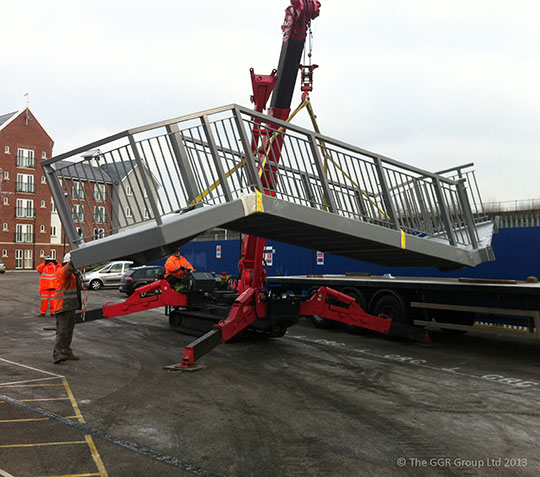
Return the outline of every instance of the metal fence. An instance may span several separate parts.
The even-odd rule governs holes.
[[[278,199],[422,237],[435,237],[452,245],[478,248],[478,239],[473,212],[477,215],[480,200],[473,172],[465,170],[469,165],[435,174],[399,162],[236,105],[232,105],[129,130],[41,162],[71,246],[76,248],[83,242],[95,240],[95,228],[104,228],[104,237],[147,222],[161,224],[164,216],[197,207],[207,207],[232,201],[256,189]],[[98,214],[106,220],[96,223]]]

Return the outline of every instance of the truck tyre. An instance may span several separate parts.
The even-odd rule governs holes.
[[[95,279],[90,282],[89,287],[92,290],[99,290],[103,287],[103,283],[99,280],[97,279]]]
[[[412,319],[406,316],[405,307],[402,301],[398,296],[391,294],[384,294],[378,298],[374,305],[372,314],[376,316],[381,314],[386,316],[399,323],[412,324]]]
[[[309,317],[314,327],[321,329],[328,329],[335,328],[339,324],[335,321],[316,315],[313,315]],[[320,287],[314,287],[308,291],[308,296],[311,297]]]

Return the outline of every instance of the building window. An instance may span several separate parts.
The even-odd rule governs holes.
[[[24,268],[27,269],[32,269],[33,267],[33,262],[32,258],[33,254],[31,249],[29,250],[25,250],[24,253]]]
[[[2,257],[6,257],[8,256],[8,252],[7,249],[3,249],[2,252]]]
[[[131,208],[128,205],[126,208],[126,217],[133,217]]]
[[[94,187],[94,195],[95,201],[105,201],[105,185],[103,184],[95,184]]]
[[[104,229],[102,228],[94,228],[94,239],[104,238]]]
[[[56,253],[56,249],[51,249],[50,252],[50,257],[54,260],[56,260],[57,255]]]
[[[19,192],[24,192],[35,193],[34,176],[29,174],[17,174],[16,191]]]
[[[8,197],[4,197],[3,202],[4,205],[9,205],[9,199]]]
[[[148,209],[145,209],[144,214],[144,219],[148,219],[150,218]]]
[[[8,154],[10,153],[10,147],[6,145],[5,148],[5,153]]]
[[[20,243],[33,243],[33,225],[29,224],[16,224],[16,231],[15,242]]]
[[[132,186],[128,185],[126,187],[126,195],[129,196],[133,196],[133,192],[131,187]]]
[[[19,249],[17,250],[15,250],[15,269],[22,269],[23,267],[23,251]]]
[[[42,154],[41,158],[44,159],[46,159],[47,155],[45,151],[43,151]]]
[[[16,202],[16,214],[15,214],[17,218],[35,218],[35,211],[33,205],[33,200],[23,199],[17,199]]]
[[[56,226],[52,226],[51,229],[51,235],[52,237],[56,237]]]
[[[35,168],[35,164],[34,151],[29,149],[18,148],[17,157],[17,166],[20,167],[31,168]]]
[[[46,202],[47,201],[43,200],[41,202],[41,208],[45,208],[46,206]]]
[[[51,212],[56,213],[57,211],[54,201],[55,200],[51,200]]]
[[[46,183],[46,178],[45,176],[41,176],[41,182],[42,184]]]
[[[80,222],[85,222],[83,206],[79,205],[74,205],[73,210],[73,221]]]
[[[3,231],[8,231],[8,223],[3,223]]]
[[[72,189],[72,198],[75,199],[84,199],[84,185],[79,182],[73,182]]]
[[[105,207],[101,206],[94,206],[94,222],[99,223],[104,223],[105,221]]]
[[[44,251],[42,248],[40,251],[40,257],[44,257],[45,255]]]
[[[41,225],[40,228],[40,233],[45,233],[46,229],[45,231],[45,225]]]
[[[9,180],[9,171],[4,171],[4,178],[5,180]]]

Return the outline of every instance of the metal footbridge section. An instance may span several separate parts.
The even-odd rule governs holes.
[[[76,266],[81,267],[112,259],[128,258],[140,263],[148,263],[163,257],[207,230],[217,227],[388,266],[435,266],[441,268],[471,267],[494,258],[490,247],[494,225],[485,218],[471,164],[436,174],[420,169],[237,105],[231,105],[128,130],[54,157],[41,163]],[[281,146],[279,160],[273,155],[277,144]],[[261,137],[266,138],[265,146],[255,146]]]

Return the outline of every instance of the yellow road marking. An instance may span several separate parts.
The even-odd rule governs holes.
[[[82,474],[68,474],[56,476],[41,476],[44,477],[87,477],[96,476],[100,476],[103,474],[97,473],[86,473]]]
[[[83,444],[87,444],[86,440],[85,441],[81,441],[59,442],[42,443],[26,444],[18,444],[4,445],[0,445],[0,448],[11,448],[32,447],[49,446],[62,445]]]
[[[108,474],[104,466],[100,456],[95,445],[91,436],[92,435],[85,435],[85,438],[91,451],[92,456],[100,473],[98,474],[102,477],[108,477]]]
[[[0,420],[0,423],[6,423],[23,422],[40,421],[49,420],[49,418],[31,418],[27,419],[22,419],[4,420]]]
[[[63,379],[64,386],[71,402],[73,408],[75,412],[77,420],[81,423],[86,423],[79,409],[78,405],[76,401],[69,385],[65,377],[61,379]]]

